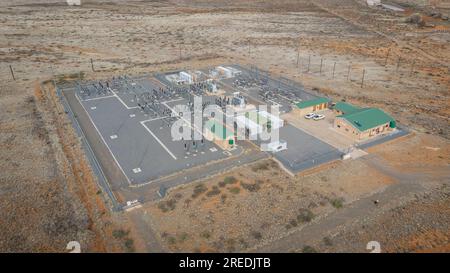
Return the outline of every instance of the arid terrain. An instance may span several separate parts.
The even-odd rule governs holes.
[[[444,1],[387,1],[404,7],[404,13],[368,7],[364,1],[348,0],[215,1],[211,0],[177,1],[84,1],[81,7],[69,7],[62,1],[0,0],[0,218],[0,252],[63,252],[69,241],[80,241],[83,251],[96,252],[145,251],[194,252],[261,251],[284,252],[367,252],[367,241],[379,241],[384,252],[450,252],[450,246],[450,144],[450,5]],[[276,75],[294,80],[335,100],[343,99],[356,105],[382,108],[410,131],[409,135],[368,149],[368,155],[352,160],[336,162],[292,176],[284,172],[275,161],[267,159],[172,189],[162,199],[125,212],[112,211],[107,196],[100,190],[80,142],[54,92],[53,81],[60,83],[81,78],[96,79],[126,74],[135,75],[181,68],[185,69],[215,65],[222,63],[253,64]]]

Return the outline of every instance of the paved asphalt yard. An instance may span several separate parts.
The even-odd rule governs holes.
[[[286,141],[287,145],[287,149],[279,152],[274,155],[284,166],[292,172],[295,173],[302,171],[315,166],[335,160],[340,159],[343,153],[330,145],[289,124],[280,128],[280,140]]]
[[[190,142],[187,151],[184,146],[185,141],[172,141],[170,125],[162,121],[168,117],[149,118],[137,105],[131,94],[116,93],[112,91],[113,95],[98,96],[94,98],[83,100],[77,95],[79,101],[95,126],[98,133],[110,151],[111,155],[127,179],[129,185],[137,185],[149,183],[153,180],[181,170],[224,158],[239,153],[239,148],[230,152],[224,151],[212,142],[205,140],[202,145],[200,141],[196,142],[196,149]],[[170,105],[187,103],[183,98],[161,102],[164,107],[171,109]]]

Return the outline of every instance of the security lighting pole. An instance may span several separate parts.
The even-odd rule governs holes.
[[[16,80],[13,69],[11,65],[9,65],[10,70],[12,77],[14,81]]]

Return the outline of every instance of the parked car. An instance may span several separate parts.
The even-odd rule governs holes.
[[[316,121],[321,120],[325,118],[325,116],[320,114],[315,114],[317,115],[314,115],[313,119]]]
[[[317,114],[313,113],[309,113],[304,116],[306,120],[307,119],[311,119]]]

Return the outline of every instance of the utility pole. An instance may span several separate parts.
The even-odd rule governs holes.
[[[347,77],[347,81],[348,81],[350,76],[351,64],[349,64],[348,69]]]
[[[365,69],[363,69],[363,72],[361,84],[361,88],[363,88],[364,81],[365,75]]]
[[[299,66],[299,70],[302,75],[302,65],[300,61]]]
[[[9,65],[10,70],[12,77],[14,81],[16,80],[13,69],[11,65]]]
[[[298,69],[299,66],[299,48],[297,51],[297,60],[296,65]]]
[[[414,69],[415,61],[414,59],[411,67],[410,77],[413,73],[414,71]]]
[[[396,72],[398,72],[400,64],[401,58],[402,57],[398,57],[397,65],[396,68]]]
[[[91,64],[91,68],[94,73],[95,71],[94,66],[92,58],[90,60]]]
[[[55,90],[57,90],[56,86],[55,77],[55,73],[53,67],[54,66],[49,67],[51,68],[52,74],[52,81],[55,88]]]
[[[336,63],[335,61],[333,67],[332,77],[334,80],[335,75],[335,71]]]
[[[250,52],[251,54],[250,49],[250,39],[248,39],[248,54],[250,58]]]
[[[309,74],[310,68],[311,55],[309,55],[308,62],[308,66],[307,71]]]
[[[319,75],[320,77],[322,73],[322,70],[323,58],[321,58],[320,68]]]
[[[389,48],[385,59],[385,63],[384,66],[388,65],[387,64],[388,59],[391,49],[392,48]]]

